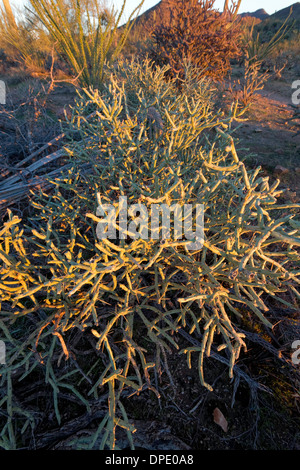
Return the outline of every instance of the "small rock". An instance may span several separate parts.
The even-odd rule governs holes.
[[[287,191],[281,195],[283,196],[285,200],[291,201],[292,203],[296,203],[298,202],[297,193],[289,190],[288,188]]]
[[[289,173],[289,169],[286,168],[279,165],[278,164],[275,168],[274,172],[278,174],[284,175],[285,174]]]

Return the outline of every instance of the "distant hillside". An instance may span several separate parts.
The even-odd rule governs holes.
[[[262,38],[269,39],[281,25],[288,16],[291,7],[287,7],[271,15],[270,15],[263,9],[259,9],[254,12],[245,12],[238,15],[242,18],[256,18],[260,23],[256,26],[261,34]],[[162,0],[140,15],[136,21],[136,27],[146,27],[146,25],[152,25],[158,18],[163,21],[163,23],[167,24],[170,17],[169,11],[169,7],[173,0]],[[293,32],[300,31],[300,1],[292,5],[293,11],[289,23],[291,25],[294,21]]]
[[[248,12],[240,14],[238,15],[242,18],[247,17],[253,17],[258,19],[263,20],[269,17],[270,15],[263,9],[258,9],[257,11],[253,12]]]
[[[169,16],[169,13],[168,15],[170,0],[162,0],[154,6],[150,8],[140,15],[137,19],[136,24],[139,24],[147,22],[152,21],[156,18],[163,18],[166,22]],[[269,17],[269,14],[263,9],[259,9],[254,12],[248,12],[238,15],[242,18],[247,17],[251,17],[256,18],[260,20],[263,20]]]
[[[290,6],[280,10],[269,16],[269,20],[280,20],[284,21],[287,17],[289,15],[290,9],[291,8],[293,9],[291,17],[292,20],[300,21],[300,2],[298,2]]]
[[[136,25],[138,25],[145,24],[150,22],[150,23],[156,20],[156,18],[164,18],[164,20],[168,18],[169,18],[169,6],[170,0],[161,0],[161,1],[157,3],[157,4],[150,8],[140,15],[138,17],[136,20]]]
[[[292,7],[292,12],[287,24],[289,29],[285,36],[285,39],[289,39],[300,33],[300,1],[291,6],[278,11],[271,15],[255,27],[260,34],[262,40],[269,40],[273,35],[282,25],[288,16]]]

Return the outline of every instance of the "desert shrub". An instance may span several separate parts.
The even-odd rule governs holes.
[[[55,180],[53,192],[33,194],[27,222],[9,211],[0,233],[1,281],[0,287],[1,309],[0,325],[7,349],[6,365],[1,367],[1,447],[8,448],[24,447],[30,439],[30,428],[36,433],[40,417],[30,398],[30,388],[36,379],[45,396],[49,417],[53,412],[59,425],[65,422],[66,399],[74,411],[74,400],[99,422],[94,434],[87,440],[74,440],[73,448],[116,448],[116,431],[120,427],[126,430],[130,444],[134,446],[134,426],[129,422],[125,407],[125,398],[147,389],[158,395],[153,370],[169,372],[166,353],[186,354],[189,366],[197,355],[200,381],[209,390],[212,386],[205,381],[205,360],[219,350],[232,378],[242,348],[246,350],[246,336],[240,330],[244,309],[266,328],[272,328],[272,316],[265,303],[269,296],[287,304],[283,293],[290,290],[298,297],[299,275],[297,265],[300,228],[294,217],[299,205],[281,207],[277,202],[279,181],[271,186],[259,169],[248,172],[238,157],[230,131],[230,124],[236,116],[235,107],[229,116],[213,113],[207,86],[201,79],[191,92],[174,93],[174,83],[157,79],[162,70],[149,70],[146,77],[132,65],[133,75],[128,71],[129,82],[120,80],[113,74],[102,94],[97,91],[88,91],[79,98],[65,131],[68,139],[66,149],[74,167],[65,177]],[[102,219],[97,210],[100,203],[109,203],[119,211],[119,196],[127,196],[129,204],[143,203],[150,212],[152,203],[205,205],[203,249],[189,250],[187,239],[162,238],[132,237],[132,231],[138,234],[140,227],[134,223],[124,239],[118,226],[116,239],[98,239],[97,228]],[[174,334],[180,329],[201,339],[200,345],[180,348]],[[163,123],[156,133],[147,111],[153,107]],[[141,82],[148,80],[148,91],[134,89],[131,76],[141,76]],[[26,402],[22,403],[21,386],[26,383]],[[48,398],[52,390],[53,406]],[[37,435],[34,444],[39,446],[40,441]],[[282,216],[282,208],[289,213]]]
[[[271,69],[275,67],[280,69],[284,64],[287,69],[293,69],[294,73],[299,74],[300,68],[298,58],[300,54],[300,34],[299,30],[295,30],[291,35],[289,39],[282,39],[274,48],[266,62],[267,67]]]
[[[53,53],[53,42],[45,30],[41,26],[36,18],[32,18],[31,15],[26,15],[25,11],[16,11],[12,9],[9,0],[3,0],[0,9],[0,29],[1,37],[0,42],[8,61],[17,62],[24,64],[26,68],[33,72],[41,72],[45,71],[45,66],[48,59]]]
[[[200,76],[208,76],[219,82],[227,74],[230,68],[230,60],[238,56],[240,52],[239,47],[240,27],[235,18],[237,9],[226,10],[222,13],[214,9],[215,0],[188,1],[184,0],[166,2],[166,14],[168,14],[168,21],[162,20],[157,22],[152,32],[153,46],[149,53],[150,58],[160,65],[170,64],[172,77],[177,75],[182,78],[183,70],[183,58],[188,59],[193,65],[198,67]]]
[[[253,62],[254,63],[261,63],[269,57],[276,48],[276,47],[284,38],[286,33],[289,29],[289,15],[286,20],[275,29],[271,36],[268,40],[262,38],[260,34],[257,30],[254,21],[251,26],[245,33],[242,40],[242,45],[244,53],[251,66]]]
[[[249,30],[245,37],[249,52],[259,60],[261,59],[261,71],[268,71],[277,78],[281,78],[282,70],[297,67],[297,58],[299,55],[299,29],[300,25],[297,16],[297,8],[293,12],[293,6],[289,9],[284,9],[279,18],[268,18],[251,28]],[[252,29],[250,37],[248,32]]]
[[[230,90],[236,100],[238,99],[243,107],[251,105],[255,95],[258,91],[263,89],[265,84],[273,74],[277,79],[281,74],[285,64],[271,67],[267,65],[268,61],[283,39],[288,27],[288,17],[273,34],[268,41],[263,41],[256,29],[256,23],[254,20],[251,26],[243,27],[243,33],[241,37],[241,46],[242,74],[242,78],[231,83]]]
[[[120,60],[112,67],[106,69],[106,74],[107,81],[124,84],[124,88],[126,93],[127,106],[131,112],[139,114],[139,110],[141,105],[141,98],[146,103],[152,102],[157,108],[161,112],[162,103],[178,101],[178,93],[175,80],[169,82],[166,78],[170,69],[170,64],[162,67],[155,66],[154,62],[149,59],[142,60],[142,67],[140,61],[134,58],[130,60]],[[213,99],[215,90],[210,79],[205,79],[198,80],[198,76],[195,68],[185,59],[182,65],[184,70],[181,88],[181,92],[183,96],[188,95],[190,99],[192,98],[211,108],[213,105]]]

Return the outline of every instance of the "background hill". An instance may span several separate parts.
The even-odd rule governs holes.
[[[291,6],[280,10],[271,15],[269,15],[269,20],[285,20],[289,14],[290,10],[290,8],[292,8],[292,12],[291,19],[294,20],[299,21],[300,19],[300,2],[296,2]]]
[[[258,9],[257,11],[253,12],[246,12],[239,15],[241,18],[248,17],[253,17],[258,19],[263,20],[269,17],[270,15],[263,9]]]
[[[259,9],[254,12],[246,12],[239,15],[241,18],[250,17],[256,18],[262,21],[262,25],[267,27],[274,24],[279,24],[285,20],[288,17],[291,7],[287,7],[283,9],[278,11],[271,15],[270,15],[263,9]],[[167,20],[168,14],[168,9],[170,4],[170,0],[161,0],[160,2],[143,13],[137,18],[137,25],[152,20],[157,17],[162,17]],[[290,20],[290,22],[295,21],[297,29],[300,29],[300,2],[297,2],[291,6],[293,10]]]
[[[282,25],[290,13],[292,7],[292,12],[287,24],[288,26],[288,30],[285,36],[285,39],[290,39],[296,35],[298,35],[300,31],[300,1],[291,6],[278,11],[271,15],[270,15],[256,26],[258,32],[260,33],[262,40],[269,40],[272,36]]]

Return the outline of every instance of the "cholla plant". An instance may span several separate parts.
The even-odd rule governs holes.
[[[153,45],[150,51],[150,57],[159,65],[170,65],[169,74],[173,77],[177,76],[182,79],[184,71],[183,59],[188,59],[197,69],[198,76],[207,76],[218,82],[224,79],[230,69],[230,60],[240,55],[239,41],[240,37],[240,28],[237,15],[241,1],[233,2],[229,9],[229,0],[225,1],[223,13],[221,13],[215,9],[215,0],[167,0],[160,3],[162,13],[152,27],[151,33]]]
[[[117,30],[126,6],[126,0],[123,1],[121,9],[117,11],[113,8],[109,9],[99,0],[29,0],[36,14],[57,43],[59,52],[63,55],[79,80],[80,86],[100,86],[103,80],[104,66],[106,61],[114,62],[124,46],[129,33],[134,23],[134,16],[139,12],[145,0],[142,0],[132,12],[121,34],[117,36]]]
[[[133,63],[113,70],[108,84],[102,94],[88,89],[79,99],[65,131],[68,138],[66,149],[75,167],[63,178],[53,181],[54,190],[48,194],[41,192],[32,196],[30,217],[24,222],[10,211],[0,233],[1,280],[0,291],[2,306],[0,325],[6,344],[6,365],[1,368],[2,448],[17,448],[23,432],[25,444],[30,440],[28,426],[34,430],[35,446],[43,446],[36,430],[39,411],[33,408],[28,387],[26,403],[22,403],[21,386],[39,380],[39,387],[46,395],[53,391],[53,407],[58,424],[62,419],[62,399],[75,401],[86,407],[87,415],[99,422],[95,432],[86,440],[74,439],[73,448],[118,448],[118,428],[125,428],[130,444],[134,449],[134,427],[125,410],[125,398],[148,390],[160,395],[153,379],[154,371],[171,373],[168,367],[168,353],[185,355],[191,368],[197,358],[200,381],[205,388],[212,389],[205,379],[205,365],[208,358],[218,355],[228,365],[230,378],[234,376],[241,349],[246,351],[247,339],[242,331],[244,316],[249,314],[267,328],[272,328],[272,315],[266,303],[270,297],[286,304],[289,299],[281,294],[286,291],[299,298],[299,270],[295,264],[299,258],[300,224],[294,219],[300,205],[279,205],[278,181],[271,185],[258,169],[248,172],[238,157],[230,129],[231,120],[240,118],[235,105],[228,116],[214,112],[210,88],[203,80],[178,95],[175,83],[163,81],[167,70]],[[117,211],[119,196],[127,196],[129,203],[142,202],[150,211],[152,203],[176,204],[203,204],[205,209],[205,233],[203,249],[188,251],[186,240],[132,238],[98,239],[96,231],[101,218],[97,213],[98,202],[113,204]],[[153,122],[149,121],[149,108],[154,108],[163,121],[162,132],[150,132]],[[199,341],[180,348],[175,334],[184,330],[187,337]],[[52,441],[44,433],[42,440],[49,447]]]

